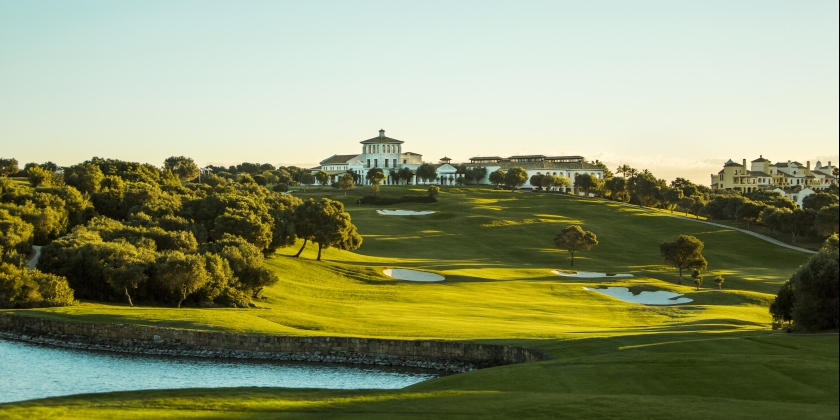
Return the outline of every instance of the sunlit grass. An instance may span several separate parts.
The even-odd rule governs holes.
[[[838,345],[836,336],[793,337],[768,331],[768,304],[781,284],[809,257],[742,233],[614,203],[555,194],[524,193],[468,188],[445,188],[436,204],[400,204],[394,208],[437,211],[434,215],[406,217],[378,215],[375,207],[354,205],[356,198],[334,193],[328,197],[344,201],[365,241],[355,253],[326,249],[323,262],[314,261],[316,248],[310,246],[299,259],[290,257],[298,247],[285,248],[265,263],[281,277],[254,309],[136,307],[88,302],[75,307],[14,311],[23,314],[85,322],[129,323],[254,334],[323,335],[460,340],[528,346],[547,352],[558,360],[493,368],[435,379],[398,391],[340,391],[242,388],[136,392],[69,397],[0,406],[0,418],[216,418],[625,418],[837,418],[838,395]],[[726,277],[722,292],[708,279],[699,291],[687,281],[679,285],[676,271],[662,263],[657,246],[681,234],[694,235],[704,241],[709,273]],[[621,285],[634,291],[667,290],[683,294],[694,302],[675,306],[649,306],[627,303],[583,288]],[[591,251],[578,253],[571,268],[567,252],[555,249],[552,240],[559,229],[572,222],[596,233],[600,244]],[[381,272],[386,268],[408,268],[435,272],[447,278],[440,283],[415,283],[392,279]],[[632,278],[581,279],[553,275],[554,269],[634,274]],[[419,187],[384,187],[383,195],[418,194],[426,190]]]

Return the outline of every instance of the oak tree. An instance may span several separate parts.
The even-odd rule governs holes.
[[[564,229],[554,237],[554,242],[556,247],[569,251],[571,258],[571,266],[574,266],[574,255],[576,251],[587,251],[598,244],[596,235],[590,231],[584,231],[579,225],[573,225]]]
[[[687,235],[680,235],[676,241],[670,242],[666,241],[660,244],[660,250],[663,261],[678,269],[680,282],[682,282],[682,276],[683,270],[688,269],[702,270],[706,268],[708,264],[702,253],[704,246],[703,242],[693,236]]]

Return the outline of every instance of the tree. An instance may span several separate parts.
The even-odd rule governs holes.
[[[305,172],[300,175],[300,176],[299,180],[300,184],[306,186],[310,186],[316,182],[315,177],[314,175],[309,172]]]
[[[775,322],[790,322],[793,320],[792,313],[795,297],[793,287],[790,281],[786,281],[782,286],[771,304],[769,310]]]
[[[747,222],[747,229],[749,229],[751,224],[760,219],[762,212],[766,207],[755,203],[751,201],[749,201],[737,207],[736,212],[736,218]]]
[[[73,290],[69,285],[66,278],[36,270],[31,270],[0,262],[0,308],[29,308],[36,307],[69,306],[75,303]]]
[[[34,227],[19,217],[12,215],[6,210],[0,209],[0,262],[9,263],[16,266],[21,266],[32,247],[34,237]]]
[[[509,169],[506,173],[504,179],[506,185],[514,190],[522,186],[528,179],[528,174],[526,170],[520,167],[515,167]]]
[[[574,266],[574,255],[576,251],[587,251],[598,244],[596,236],[592,231],[584,231],[579,225],[573,225],[564,229],[554,237],[554,242],[556,247],[569,251],[571,258],[571,266]]]
[[[589,162],[593,165],[603,170],[603,174],[602,179],[604,180],[608,180],[614,177],[614,175],[610,170],[604,163],[597,159],[593,162]]]
[[[488,171],[486,167],[481,166],[475,167],[468,169],[466,173],[469,180],[476,184],[480,182],[486,176]]]
[[[683,196],[677,203],[677,209],[682,210],[687,216],[689,211],[690,211],[696,200],[694,197],[687,197]]]
[[[620,174],[625,178],[632,174],[633,171],[635,171],[633,168],[626,164],[625,164],[618,166],[615,173]]]
[[[399,168],[398,174],[399,172],[399,178],[404,182],[402,183],[406,184],[410,183],[414,175],[411,170],[410,168],[404,167],[400,169]]]
[[[599,190],[604,187],[604,182],[598,178],[594,175],[590,174],[576,174],[575,177],[575,182],[574,184],[578,189],[588,193]]]
[[[814,225],[817,213],[812,210],[804,210],[798,209],[788,213],[786,212],[782,214],[781,223],[784,229],[791,233],[792,242],[796,244],[796,238],[801,235],[807,233]]]
[[[344,191],[344,195],[346,196],[347,191],[354,188],[355,184],[353,175],[349,173],[344,174],[339,180],[339,186],[342,191]]]
[[[317,261],[321,260],[322,249],[332,247],[345,250],[357,249],[362,244],[362,238],[357,232],[356,227],[352,224],[350,216],[345,210],[342,203],[324,198],[319,201],[307,200],[296,211],[298,227],[298,236],[304,239],[304,248],[308,239],[319,244]],[[296,256],[299,256],[303,249],[302,247]]]
[[[570,178],[563,176],[561,176],[557,175],[559,176],[554,176],[554,186],[557,188],[566,188],[570,186],[571,182]]]
[[[135,290],[148,280],[146,270],[151,266],[155,259],[154,253],[151,250],[143,248],[138,248],[127,242],[126,241],[109,243],[111,252],[107,253],[102,261],[105,280],[115,291],[124,293],[130,306],[134,307],[130,294],[130,290]]]
[[[158,258],[156,265],[156,280],[169,290],[178,293],[178,297],[177,308],[180,308],[183,301],[191,294],[196,291],[209,281],[209,276],[206,270],[204,258],[200,255],[194,254],[186,255],[178,251],[168,251]]]
[[[375,196],[377,196],[380,189],[379,185],[386,179],[386,177],[382,169],[378,168],[371,168],[366,175],[366,179],[370,182]]]
[[[626,202],[630,198],[626,193],[626,178],[613,177],[605,182],[604,186],[609,193],[611,199],[618,201]]]
[[[37,187],[41,186],[48,187],[56,185],[62,178],[54,172],[49,171],[37,165],[30,167],[27,171],[27,177],[32,187]]]
[[[792,285],[794,294],[792,317],[797,328],[814,331],[840,328],[840,283],[840,261],[837,250],[832,251],[826,246],[816,254],[812,256],[806,264],[798,269],[789,281]]]
[[[392,184],[396,184],[399,185],[401,180],[400,177],[399,171],[396,169],[392,169],[389,171],[389,175]]]
[[[555,182],[555,176],[548,174],[541,176],[540,181],[540,187],[546,190],[550,189],[554,186]]]
[[[699,219],[699,214],[703,211],[705,207],[705,203],[701,200],[696,198],[695,203],[691,205],[690,211],[694,214],[696,219]]]
[[[723,276],[717,275],[713,280],[718,286],[720,291],[721,289],[722,291],[722,284],[723,284],[725,280]]]
[[[98,191],[101,181],[105,178],[102,170],[96,165],[90,162],[74,165],[64,170],[64,181],[69,185],[74,187],[83,193],[91,194]]]
[[[489,174],[489,182],[497,187],[500,185],[505,183],[505,179],[506,173],[503,169],[499,169]]]
[[[699,270],[694,270],[691,275],[697,291],[699,291],[700,284],[701,286],[702,284],[703,278]]]
[[[433,180],[437,177],[437,173],[436,169],[432,164],[424,163],[418,167],[416,171],[417,177],[425,183]]]
[[[330,177],[328,173],[322,170],[317,172],[314,176],[318,183],[323,186],[329,183]]]
[[[542,188],[542,180],[544,177],[544,175],[538,173],[536,174],[531,176],[529,180],[529,184],[534,187],[541,188]]]
[[[199,176],[199,169],[197,164],[190,158],[182,156],[174,156],[167,158],[164,162],[164,168],[171,171],[175,175],[176,175],[181,182],[186,182],[194,179]]]
[[[19,171],[19,165],[17,160],[13,158],[8,159],[4,158],[0,158],[0,177],[5,177],[13,175]]]
[[[663,194],[664,201],[668,209],[673,213],[673,209],[678,205],[679,201],[683,198],[684,194],[682,189],[676,187],[672,187],[665,190]]]
[[[837,206],[840,202],[837,195],[831,194],[824,192],[819,192],[807,196],[802,200],[803,204],[802,206],[805,210],[809,209],[817,211],[825,207],[833,206]]]
[[[657,179],[647,170],[646,170],[629,178],[628,183],[628,190],[639,198],[639,203],[643,206],[652,207],[661,199],[661,192],[666,188],[666,184],[664,180]]]
[[[815,229],[817,233],[822,236],[830,236],[837,233],[840,228],[840,207],[837,204],[820,209],[817,213],[815,219]]]
[[[784,221],[788,214],[792,213],[791,209],[771,207],[766,207],[761,213],[758,222],[764,225],[770,229],[770,233],[772,234],[774,230],[778,231],[782,229]]]
[[[225,209],[224,213],[215,218],[213,222],[213,227],[210,232],[212,239],[220,239],[227,234],[238,236],[243,238],[260,249],[267,249],[272,241],[272,228],[273,220],[267,213],[266,209],[262,208],[259,213],[246,208],[234,208],[230,207]]]
[[[665,241],[659,246],[663,261],[678,269],[680,283],[682,283],[682,274],[683,270],[688,269],[702,270],[706,268],[708,263],[701,253],[704,247],[703,242],[693,236],[687,235],[680,235],[676,241],[671,242]]]

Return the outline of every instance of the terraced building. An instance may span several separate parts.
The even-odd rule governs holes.
[[[385,136],[385,130],[380,129],[377,137],[360,141],[362,149],[360,154],[336,154],[319,162],[319,166],[310,169],[314,172],[325,171],[334,183],[347,172],[353,173],[360,184],[366,184],[365,176],[371,168],[381,168],[386,176],[385,185],[395,183],[391,173],[406,168],[412,172],[411,184],[417,184],[416,170],[424,163],[421,154],[403,151],[404,141]],[[458,178],[462,176],[458,167],[465,168],[486,167],[487,175],[478,182],[481,184],[490,184],[489,174],[499,169],[506,170],[515,167],[521,167],[528,172],[529,177],[538,174],[548,174],[567,177],[571,180],[573,189],[575,176],[579,174],[591,174],[602,180],[605,175],[602,168],[585,160],[584,156],[563,156],[523,155],[506,157],[492,156],[474,157],[463,163],[453,163],[451,159],[446,157],[442,158],[436,163],[428,162],[435,167],[437,174],[437,183],[446,184],[455,184]]]

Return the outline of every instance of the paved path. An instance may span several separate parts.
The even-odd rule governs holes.
[[[37,246],[33,245],[34,256],[29,260],[27,264],[27,268],[31,270],[36,268],[41,252],[41,246]]]
[[[759,234],[755,232],[744,229],[734,227],[707,221],[681,216],[676,214],[666,213],[655,209],[651,209],[634,205],[622,204],[625,206],[644,210],[672,217],[710,225],[741,232],[771,243],[779,246],[793,250],[812,254],[818,252],[816,251],[807,249],[788,244],[764,235]]]

